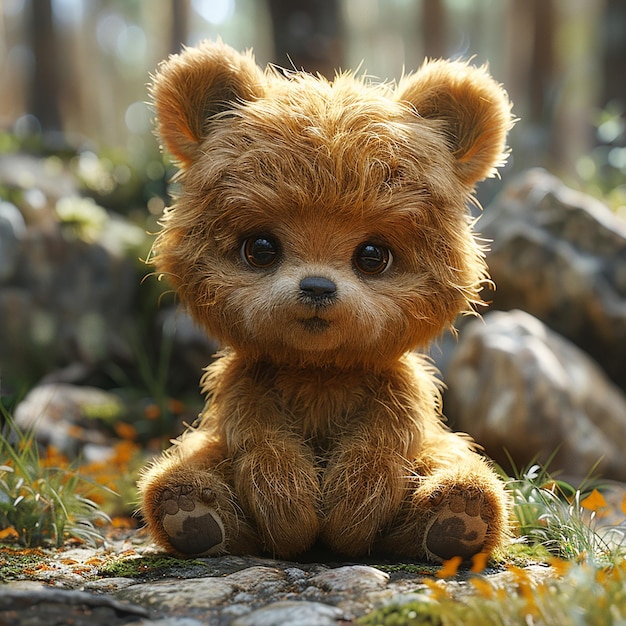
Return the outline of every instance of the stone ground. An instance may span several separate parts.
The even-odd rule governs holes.
[[[68,624],[75,626],[116,626],[121,624],[191,626],[206,624],[221,626],[321,626],[351,623],[386,603],[427,593],[425,579],[435,580],[438,569],[425,564],[335,563],[329,561],[287,562],[263,558],[223,556],[182,561],[159,554],[141,531],[119,530],[109,533],[103,547],[68,546],[57,550],[22,550],[6,547],[0,550],[0,625],[41,626]],[[456,577],[437,584],[458,585],[461,593],[469,572],[460,572]],[[494,570],[484,572],[489,577],[505,577],[507,572]],[[536,566],[537,576],[549,568]]]

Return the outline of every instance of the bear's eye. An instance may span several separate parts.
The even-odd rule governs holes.
[[[245,240],[242,245],[241,250],[241,257],[249,266],[255,269],[265,269],[269,268],[275,264],[279,257],[279,247],[277,243],[273,238],[263,236],[261,237],[252,237]]]
[[[362,273],[366,275],[374,275],[381,274],[387,270],[392,264],[393,258],[391,251],[387,248],[383,246],[367,242],[360,245],[357,249],[354,256],[354,263],[357,269]]]

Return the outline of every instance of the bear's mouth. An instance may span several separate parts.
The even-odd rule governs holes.
[[[312,334],[319,334],[327,330],[330,326],[330,322],[318,316],[314,316],[309,318],[299,320],[300,325],[308,332]]]

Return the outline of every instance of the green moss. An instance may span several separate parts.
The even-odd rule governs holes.
[[[425,598],[424,602],[419,600],[407,602],[406,604],[385,606],[357,620],[357,623],[363,626],[415,626],[419,625],[430,626],[441,626],[443,623],[441,617],[437,614],[441,607],[437,604]]]
[[[507,565],[514,565],[520,567],[527,567],[531,565],[550,563],[553,558],[548,549],[544,546],[540,544],[530,544],[521,542],[511,544],[504,550],[493,555],[492,560],[494,565],[500,566]]]
[[[4,583],[13,580],[28,578],[29,573],[47,563],[48,558],[44,552],[38,549],[16,549],[6,546],[0,545],[0,582]]]
[[[106,488],[79,474],[75,467],[67,466],[64,458],[41,457],[32,430],[23,432],[15,426],[8,412],[0,404],[0,422],[5,421],[0,431],[0,530],[13,529],[20,544],[25,547],[55,545],[60,548],[68,537],[77,538],[89,545],[95,546],[101,544],[103,539],[98,526],[110,521],[108,517],[89,496],[93,492],[111,492]]]
[[[380,564],[375,563],[371,566],[388,574],[401,574],[433,576],[439,571],[440,567],[439,565],[432,565],[425,563],[402,563]]]
[[[191,564],[196,567],[209,568],[206,562],[199,560],[180,559],[172,556],[162,555],[153,555],[155,556],[134,557],[122,558],[113,560],[103,566],[99,569],[98,574],[103,577],[120,577],[127,578],[150,577],[159,575],[165,571],[172,574],[172,570],[183,569],[188,570]]]

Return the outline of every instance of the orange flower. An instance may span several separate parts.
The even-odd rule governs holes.
[[[169,399],[167,404],[168,408],[173,414],[178,415],[182,413],[185,409],[184,403],[178,400],[172,398]]]
[[[517,585],[519,593],[526,603],[527,609],[532,615],[537,612],[537,607],[535,599],[535,591],[533,587],[532,581],[528,573],[524,569],[508,564],[507,569],[512,575],[514,581]]]
[[[146,406],[144,410],[144,414],[146,418],[150,420],[154,420],[158,419],[161,415],[160,407],[153,403]]]
[[[114,425],[115,432],[118,436],[125,440],[132,440],[136,439],[137,435],[137,431],[135,427],[127,423],[123,422],[119,422]]]
[[[607,507],[607,502],[600,492],[595,488],[588,497],[581,501],[581,506],[586,509],[595,512],[599,509]]]
[[[479,573],[485,570],[486,566],[487,566],[488,554],[483,552],[479,552],[472,557],[472,561],[471,572],[475,573]]]
[[[568,572],[571,567],[571,563],[565,560],[554,557],[549,560],[549,563],[552,568],[557,576],[564,576]]]
[[[596,581],[600,586],[605,587],[609,578],[609,572],[605,569],[600,569],[596,572],[595,577]]]
[[[475,577],[470,579],[470,584],[475,588],[479,595],[487,599],[492,599],[495,593],[493,585],[489,581],[484,578],[480,577]]]
[[[48,446],[45,453],[39,460],[40,465],[43,467],[67,467],[69,463],[68,457],[59,452],[58,449],[53,446]]]
[[[126,441],[122,441],[116,444],[114,448],[114,455],[112,462],[116,464],[119,467],[125,468],[132,459],[138,450],[138,445],[131,441],[127,440]]]
[[[116,516],[111,519],[111,525],[115,528],[128,529],[132,529],[137,527],[137,523],[133,518]]]
[[[449,596],[445,587],[439,584],[435,581],[430,579],[425,579],[422,581],[427,588],[428,588],[431,593],[431,597],[435,600],[439,601],[448,598]]]
[[[447,578],[452,577],[456,575],[461,564],[463,560],[461,556],[455,556],[450,559],[443,561],[441,569],[437,573],[437,578]]]

